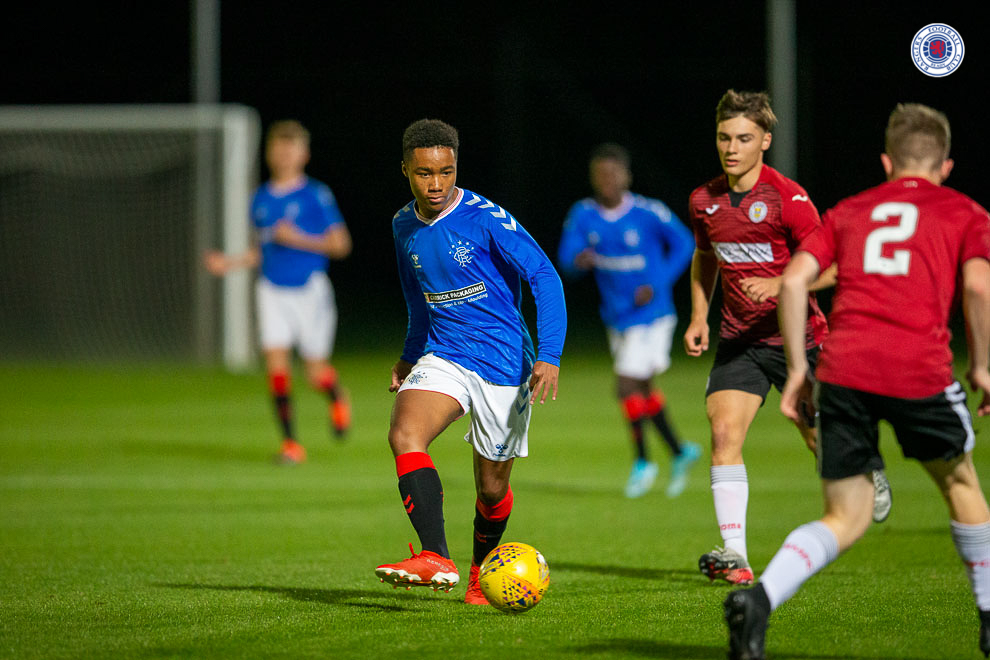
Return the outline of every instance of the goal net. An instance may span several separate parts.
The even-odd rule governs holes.
[[[201,256],[206,249],[221,247],[232,252],[247,248],[249,240],[249,199],[256,182],[260,124],[255,110],[242,106],[0,106],[0,360],[43,359],[81,361],[215,360],[220,354],[230,367],[247,366],[252,354],[249,274],[245,272],[217,281],[202,269]]]

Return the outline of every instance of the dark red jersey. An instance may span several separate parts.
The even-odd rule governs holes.
[[[824,227],[802,242],[799,248],[812,254],[822,267],[838,262],[838,283],[829,320],[831,332],[817,363],[816,376],[822,381],[886,396],[913,399],[935,395],[953,382],[948,322],[963,262],[973,258],[990,259],[990,218],[986,210],[961,193],[920,178],[900,178],[845,199],[825,214]]]
[[[730,193],[726,176],[722,175],[695,190],[690,197],[689,210],[698,250],[714,250],[719,262],[723,299],[720,338],[727,340],[778,346],[782,344],[776,313],[777,301],[774,297],[760,304],[750,300],[741,289],[739,282],[746,277],[775,277],[781,275],[800,241],[820,227],[822,220],[804,188],[764,164],[756,185],[747,193]],[[828,334],[827,323],[812,293],[809,297],[808,348],[820,344]]]

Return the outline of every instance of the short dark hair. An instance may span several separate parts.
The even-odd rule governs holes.
[[[617,161],[624,166],[627,170],[630,169],[631,160],[629,151],[621,145],[611,142],[607,142],[597,145],[591,152],[589,161],[602,160],[613,160]]]
[[[890,115],[885,136],[885,150],[896,168],[924,167],[930,169],[937,167],[948,157],[951,139],[951,129],[947,118],[943,113],[924,105],[916,103],[897,104]]]
[[[403,160],[408,160],[414,150],[418,148],[443,147],[451,148],[456,159],[459,146],[459,139],[457,130],[449,124],[437,119],[422,119],[414,122],[405,129],[402,142]]]
[[[738,92],[730,88],[719,101],[716,111],[716,124],[738,116],[743,116],[756,124],[767,133],[771,132],[777,123],[777,119],[770,105],[769,95],[764,92]]]

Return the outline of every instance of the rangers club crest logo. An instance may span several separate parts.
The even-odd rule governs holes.
[[[768,211],[768,207],[766,203],[762,201],[757,201],[751,205],[748,211],[748,218],[754,223],[760,223],[767,217]]]
[[[912,42],[911,51],[912,59],[916,67],[924,74],[933,77],[943,77],[949,75],[959,67],[963,59],[965,50],[963,41],[959,33],[949,25],[938,23],[933,23],[926,26],[917,32]]]
[[[475,249],[468,242],[458,241],[457,243],[450,245],[451,249],[449,253],[457,264],[464,269],[471,261],[473,257],[470,253]]]

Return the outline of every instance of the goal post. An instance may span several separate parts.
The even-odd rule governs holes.
[[[236,272],[218,282],[202,268],[202,253],[211,247],[239,253],[250,246],[249,201],[257,181],[261,124],[256,110],[240,104],[186,105],[0,106],[0,343],[0,359],[40,358],[70,360],[185,359],[208,361],[221,357],[229,369],[246,369],[254,360],[250,272]]]

